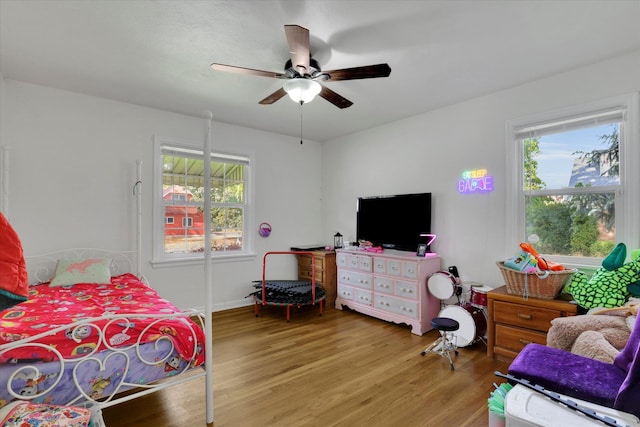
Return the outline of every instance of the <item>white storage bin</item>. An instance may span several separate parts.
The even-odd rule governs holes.
[[[534,426],[553,427],[557,426],[568,427],[586,427],[591,426],[602,427],[604,424],[552,400],[540,393],[519,384],[508,392],[505,401],[505,418],[507,427],[530,427]],[[606,416],[613,419],[621,426],[640,427],[640,420],[633,415],[570,397],[560,395],[563,399],[567,399],[593,410],[600,416]]]

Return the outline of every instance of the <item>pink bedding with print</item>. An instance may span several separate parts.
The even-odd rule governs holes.
[[[205,343],[201,328],[188,317],[158,320],[145,315],[169,315],[180,312],[172,303],[160,297],[158,293],[133,275],[128,273],[111,278],[111,284],[79,284],[61,287],[50,287],[47,283],[31,286],[28,300],[0,312],[0,345],[37,335],[60,326],[90,318],[123,314],[132,315],[129,321],[124,318],[113,321],[113,317],[91,322],[101,329],[111,321],[105,332],[103,340],[96,327],[85,326],[65,330],[37,341],[51,345],[66,358],[74,358],[110,347],[119,348],[155,341],[162,337],[168,338],[174,343],[176,350],[184,359],[192,361],[192,366],[204,363],[204,352],[195,347],[192,330],[196,332],[197,343]],[[0,355],[0,363],[56,360],[56,356],[50,349],[28,346],[7,351]]]

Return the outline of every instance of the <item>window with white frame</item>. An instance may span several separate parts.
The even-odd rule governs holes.
[[[598,266],[603,258],[621,241],[632,249],[639,245],[640,216],[638,216],[638,186],[640,179],[638,164],[638,135],[637,108],[638,98],[636,94],[563,110],[509,124],[508,155],[512,173],[511,188],[508,195],[514,203],[507,203],[508,243],[511,247],[521,241],[530,241],[546,257],[565,264]]]
[[[154,261],[158,262],[191,259],[202,259],[204,251],[206,220],[211,222],[211,257],[248,255],[250,251],[250,241],[245,238],[250,207],[247,195],[248,190],[250,158],[246,156],[218,153],[211,153],[210,159],[211,211],[208,217],[204,211],[205,157],[202,149],[187,146],[181,143],[155,138],[154,197]]]

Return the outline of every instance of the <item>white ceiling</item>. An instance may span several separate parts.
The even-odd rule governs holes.
[[[281,73],[289,54],[283,28],[285,24],[297,24],[310,29],[312,53],[324,70],[337,69],[387,62],[393,70],[389,78],[330,82],[327,86],[355,103],[342,111],[320,97],[303,107],[303,131],[305,139],[323,141],[417,114],[640,49],[640,0],[472,1],[241,0],[222,1],[186,0],[0,0],[0,73],[7,78],[198,116],[212,110],[215,120],[296,136],[300,135],[300,107],[286,97],[267,107],[257,102],[280,87],[282,80],[211,71],[212,61]]]

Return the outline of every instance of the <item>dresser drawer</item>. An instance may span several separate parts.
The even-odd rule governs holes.
[[[307,270],[312,271],[312,256],[308,255],[299,255],[298,258],[298,270]],[[319,256],[314,256],[313,259],[315,259],[315,264],[316,272],[324,270],[324,258]]]
[[[493,321],[497,323],[506,323],[514,326],[518,326],[543,332],[547,332],[551,325],[551,320],[561,316],[561,313],[557,310],[499,301],[495,301],[493,308]]]
[[[418,304],[414,301],[408,301],[379,294],[375,294],[375,307],[382,310],[402,316],[414,319],[418,319]]]
[[[314,279],[313,272],[315,265],[315,284],[325,289],[326,295],[327,306],[331,305],[335,302],[337,289],[336,262],[336,253],[328,251],[313,251],[313,255],[306,253],[301,253],[297,254],[297,266],[298,268],[297,279],[310,282]],[[344,262],[346,265],[346,257],[343,257]]]
[[[353,288],[339,284],[337,286],[337,296],[341,298],[346,300],[353,301],[355,293]]]
[[[575,315],[577,311],[577,306],[563,296],[553,300],[532,298],[525,299],[520,295],[510,294],[505,286],[491,290],[487,294],[488,311],[487,326],[488,333],[487,352],[489,357],[496,357],[505,360],[513,360],[527,343],[537,343],[546,346],[546,335],[551,325],[551,321],[555,318]]]
[[[311,281],[312,279],[312,271],[313,270],[304,268],[299,268],[298,273],[298,279],[301,280],[307,280]],[[320,269],[316,269],[315,274],[315,278],[316,284],[320,284],[324,283],[324,271]]]
[[[546,333],[498,324],[495,327],[495,346],[514,351],[518,354],[527,343],[536,343],[546,345]]]
[[[396,295],[404,298],[408,298],[414,300],[418,300],[418,285],[416,282],[396,281]]]
[[[373,260],[371,256],[362,255],[358,255],[348,254],[346,261],[346,267],[355,270],[363,271],[368,272],[373,272]]]
[[[381,274],[386,274],[387,272],[387,261],[378,257],[374,257],[373,268],[374,273]]]
[[[374,276],[374,291],[387,294],[393,294],[394,290],[394,284],[393,280],[389,278],[383,277]]]
[[[373,301],[373,293],[370,291],[365,290],[361,289],[354,289],[354,302],[362,304],[371,306]]]
[[[388,260],[387,263],[387,269],[386,273],[393,276],[401,276],[402,272],[402,262],[398,260]]]
[[[345,253],[340,253],[336,255],[336,261],[337,267],[344,268],[348,267],[349,265],[349,255]]]
[[[372,276],[370,275],[345,270],[340,272],[340,274],[338,278],[338,282],[344,284],[358,287],[366,289],[373,289]]]
[[[417,263],[413,262],[404,262],[403,265],[402,273],[403,277],[405,277],[411,279],[416,279],[417,277],[417,271],[418,267]]]

